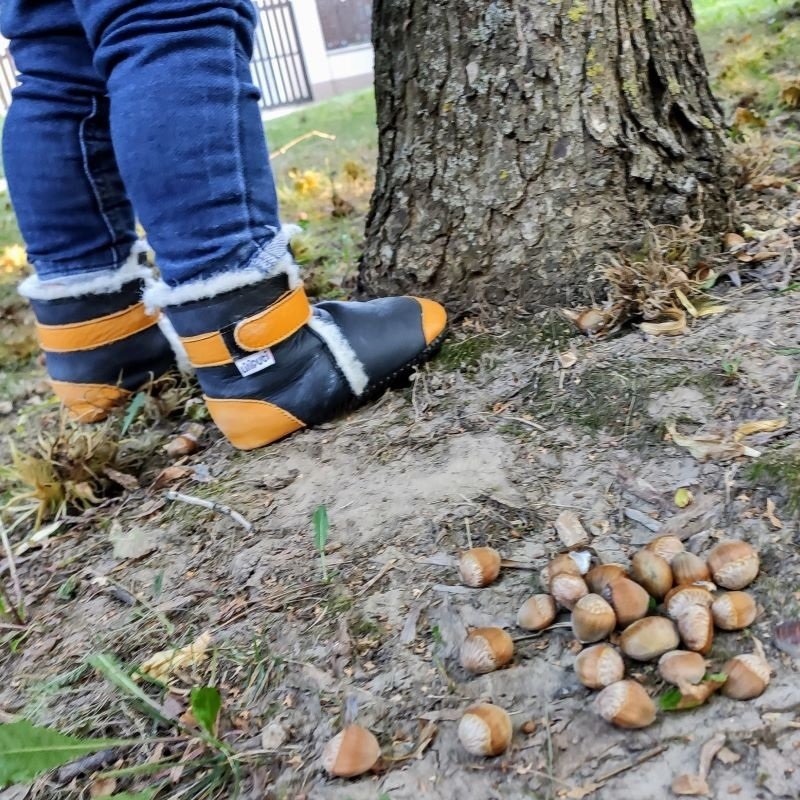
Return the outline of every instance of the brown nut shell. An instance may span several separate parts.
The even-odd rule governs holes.
[[[700,581],[708,581],[710,578],[710,572],[708,566],[705,561],[698,556],[688,551],[679,553],[672,559],[671,566],[674,580],[677,585],[690,584]]]
[[[379,743],[373,734],[368,730],[359,725],[353,724],[347,727],[328,742],[323,751],[322,758],[322,766],[330,775],[340,777],[354,777],[369,771],[376,763],[381,755]]]
[[[565,573],[561,573],[552,578],[550,584],[550,592],[556,601],[561,607],[572,610],[579,599],[589,593],[583,577]]]
[[[730,591],[716,597],[711,607],[714,621],[717,627],[723,630],[730,631],[740,630],[752,624],[757,614],[757,606],[754,598],[746,592],[740,591]]]
[[[628,573],[626,569],[623,565],[615,563],[604,564],[599,565],[589,570],[585,577],[585,580],[591,592],[602,595],[603,591],[607,585],[619,578],[623,577],[627,577]]]
[[[510,635],[504,629],[497,627],[485,627],[472,630],[462,644],[460,651],[460,658],[462,666],[468,671],[474,674],[483,674],[494,671],[507,664],[512,660],[514,652],[514,645]]]
[[[648,661],[656,658],[671,650],[677,649],[680,641],[677,628],[672,621],[664,617],[652,616],[634,622],[620,634],[620,648],[624,654],[638,661]]]
[[[631,577],[644,588],[652,596],[660,601],[673,586],[673,573],[669,563],[655,552],[644,549],[636,553],[632,560]]]
[[[647,544],[644,549],[655,553],[665,560],[670,564],[675,555],[685,550],[684,545],[681,539],[676,536],[670,535],[667,535],[658,537]]]
[[[682,611],[677,620],[678,630],[686,648],[704,655],[710,652],[713,642],[714,627],[712,614],[710,608],[700,605],[692,605]]]
[[[620,578],[606,586],[603,592],[603,596],[611,605],[616,615],[618,625],[625,626],[636,620],[640,619],[647,614],[650,606],[650,596],[644,588],[629,578]]]
[[[508,748],[512,738],[512,727],[510,717],[505,710],[495,705],[487,703],[481,703],[467,709],[461,719],[458,728],[458,737],[463,747],[471,754],[483,756],[497,756]]]
[[[663,654],[660,658],[658,664],[658,672],[664,680],[677,686],[682,683],[697,684],[703,680],[706,672],[706,662],[702,655],[697,652],[678,650],[674,650]]]
[[[574,669],[580,683],[592,689],[601,689],[623,679],[625,670],[622,658],[616,649],[607,643],[601,643],[585,649],[579,653],[575,660]]]
[[[526,630],[537,631],[548,627],[556,617],[557,610],[554,598],[548,594],[537,594],[527,599],[520,608],[517,614],[517,625]]]
[[[677,619],[686,608],[695,605],[699,605],[707,607],[711,607],[714,600],[712,593],[704,587],[691,585],[682,585],[676,587],[667,594],[664,600],[664,606],[669,616],[673,619]]]
[[[492,547],[477,547],[466,551],[461,556],[458,564],[459,574],[464,585],[475,588],[480,588],[488,585],[496,580],[500,572],[501,560],[500,554]]]
[[[742,700],[752,699],[763,693],[770,680],[770,668],[768,664],[761,656],[754,654],[743,654],[735,657],[727,662],[722,671],[727,675],[727,679],[721,690],[724,695],[733,699]]]
[[[732,590],[739,590],[744,588],[752,582],[758,574],[760,563],[758,554],[750,544],[740,540],[723,540],[713,547],[709,553],[707,560],[715,583],[724,588]]]
[[[572,612],[572,629],[576,638],[583,643],[590,643],[599,641],[607,637],[614,629],[616,625],[616,617],[613,609],[610,604],[599,595],[590,593],[580,598],[576,603]]]
[[[633,680],[622,680],[603,689],[596,698],[595,707],[601,717],[619,727],[630,729],[642,728],[648,726],[655,720],[656,712],[655,705],[643,687]]]

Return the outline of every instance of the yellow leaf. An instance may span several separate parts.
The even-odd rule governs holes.
[[[684,333],[687,329],[686,314],[682,311],[676,309],[666,314],[674,318],[670,320],[661,322],[645,322],[640,324],[640,329],[646,333],[653,335],[678,335]]]
[[[23,267],[28,263],[25,248],[18,244],[14,244],[5,247],[0,258],[0,265],[7,269],[17,269]]]
[[[703,317],[726,312],[729,307],[724,305],[714,304],[710,304],[706,305],[701,305],[697,307],[697,317]]]
[[[729,460],[741,456],[758,457],[760,452],[737,441],[727,441],[716,435],[708,435],[692,437],[684,435],[678,432],[674,422],[667,424],[667,430],[675,444],[688,450],[695,459],[701,462],[711,459],[722,460]]]
[[[734,433],[734,440],[738,442],[745,437],[756,433],[773,432],[781,428],[787,424],[787,419],[774,419],[772,420],[757,420],[744,423],[739,426]]]
[[[163,680],[168,678],[175,672],[180,669],[201,663],[207,658],[206,653],[212,640],[210,632],[204,632],[192,643],[182,648],[174,648],[158,652],[143,662],[140,666],[138,672],[157,680]]]
[[[674,499],[675,505],[680,508],[685,508],[693,502],[693,495],[691,491],[685,487],[681,487],[675,492]]]
[[[691,316],[696,318],[698,315],[697,309],[686,296],[681,289],[675,288],[675,293],[681,303]]]

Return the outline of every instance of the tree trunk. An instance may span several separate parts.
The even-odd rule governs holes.
[[[367,244],[361,268],[361,286],[370,292],[424,292],[444,300],[454,312],[478,305],[535,308],[556,303],[571,304],[587,297],[589,277],[603,252],[616,250],[638,239],[645,222],[679,223],[684,215],[706,218],[706,232],[714,233],[728,225],[731,191],[725,160],[721,113],[709,88],[706,66],[694,31],[690,0],[375,0],[373,30],[380,146],[376,186],[367,223]]]

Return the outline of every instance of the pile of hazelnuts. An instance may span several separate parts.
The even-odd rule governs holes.
[[[622,728],[643,728],[655,722],[656,706],[646,689],[632,678],[625,678],[625,657],[637,663],[658,659],[658,672],[663,680],[677,687],[689,707],[703,703],[716,689],[732,699],[745,700],[761,695],[770,680],[770,668],[761,652],[736,655],[709,679],[706,658],[711,649],[716,628],[725,631],[743,630],[757,618],[756,600],[744,590],[759,574],[759,556],[752,546],[741,540],[721,540],[703,558],[687,551],[678,536],[659,536],[633,556],[630,568],[613,562],[593,566],[589,551],[565,552],[549,562],[542,575],[542,584],[550,590],[528,598],[517,612],[517,626],[528,631],[544,631],[552,625],[561,609],[570,612],[574,639],[586,646],[577,656],[574,667],[579,682],[598,692],[594,708],[607,721]],[[465,749],[474,755],[497,756],[509,747],[514,731],[507,711],[491,702],[467,707],[459,722],[458,737]],[[354,777],[375,768],[382,758],[379,743],[370,731],[353,723],[328,742],[323,754],[322,765],[333,776]],[[485,674],[509,665],[514,657],[514,639],[500,626],[471,629],[460,649],[460,663],[471,674]],[[463,552],[457,565],[462,583],[473,588],[487,587],[499,577],[502,561],[500,554],[492,547],[476,547]]]
[[[717,689],[732,699],[745,700],[761,695],[770,680],[770,668],[761,652],[736,655],[709,681],[706,657],[711,650],[715,629],[734,631],[748,627],[758,614],[755,599],[744,590],[759,572],[759,556],[752,546],[742,540],[721,540],[704,558],[687,551],[677,536],[660,536],[634,555],[630,568],[618,563],[592,565],[589,551],[563,553],[548,563],[541,577],[549,592],[533,595],[524,602],[517,615],[517,626],[529,631],[543,631],[553,624],[560,609],[570,612],[574,638],[587,647],[577,655],[574,670],[581,684],[599,691],[594,707],[605,720],[623,728],[643,728],[656,719],[656,705],[641,683],[625,677],[625,657],[641,663],[658,659],[658,673],[681,691],[680,709],[700,704]],[[463,747],[475,754],[496,755],[505,750],[511,741],[511,725],[506,711],[492,704],[481,704],[466,711],[458,729]],[[504,628],[489,627],[470,630],[460,652],[462,666],[474,675],[491,672],[512,662],[515,642]],[[459,560],[460,577],[467,586],[484,587],[495,581],[501,570],[501,557],[493,548],[481,547],[466,551]]]

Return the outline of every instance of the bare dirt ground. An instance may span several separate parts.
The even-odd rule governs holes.
[[[66,731],[119,736],[156,734],[150,718],[85,664],[89,653],[111,653],[129,669],[164,647],[188,644],[204,630],[213,633],[213,658],[178,674],[170,692],[147,687],[169,716],[183,713],[191,686],[216,684],[225,698],[221,728],[244,762],[243,796],[255,798],[569,797],[664,798],[676,773],[696,771],[701,745],[721,733],[737,761],[713,764],[709,779],[714,798],[800,797],[800,684],[795,663],[772,644],[775,623],[798,615],[800,580],[797,515],[790,510],[781,467],[796,458],[800,323],[796,293],[778,294],[750,285],[723,291],[729,312],[700,321],[684,336],[649,338],[634,332],[600,344],[574,338],[549,315],[513,333],[462,327],[439,360],[418,373],[412,385],[345,419],[256,453],[237,453],[209,430],[178,489],[232,506],[255,525],[249,534],[227,516],[164,500],[163,490],[137,489],[71,520],[47,544],[20,557],[17,566],[32,620],[24,634],[12,631],[0,656],[0,704],[4,717],[18,712]],[[655,725],[640,732],[617,731],[598,718],[571,668],[578,648],[568,627],[525,639],[514,625],[516,609],[538,586],[538,569],[561,548],[551,523],[563,508],[575,509],[593,535],[591,546],[600,561],[621,561],[659,532],[674,531],[700,554],[721,536],[743,537],[760,550],[763,570],[753,587],[761,612],[750,631],[718,635],[710,659],[714,666],[762,641],[775,674],[766,693],[745,704],[719,697],[695,711],[661,715]],[[729,432],[745,420],[784,418],[786,427],[748,439],[778,466],[754,478],[748,460],[700,463],[665,437],[664,423],[676,419],[683,433]],[[340,727],[346,712],[375,731],[388,757],[417,756],[388,764],[384,772],[352,781],[326,779],[319,766],[321,747]],[[485,761],[467,755],[456,742],[456,719],[477,698],[491,699],[511,711],[516,733],[509,753]],[[478,678],[467,676],[454,656],[468,626],[502,624],[520,638],[512,667]],[[481,591],[462,588],[450,560],[467,546],[467,529],[474,544],[489,544],[536,569],[505,571],[497,583]],[[162,797],[232,796],[232,789],[204,794],[196,748],[180,772],[161,771]],[[52,775],[24,792],[0,797],[85,798],[93,779],[83,774],[66,781]],[[184,742],[110,753],[109,765],[131,765],[186,754]],[[325,583],[312,542],[311,513],[324,502],[331,520]],[[631,668],[655,694],[663,689],[651,665]],[[678,487],[691,487],[696,501],[682,512],[671,501]],[[118,788],[156,783],[148,776],[120,779]],[[578,360],[565,370],[556,356],[570,350]],[[151,485],[158,463],[141,471],[142,486]]]

